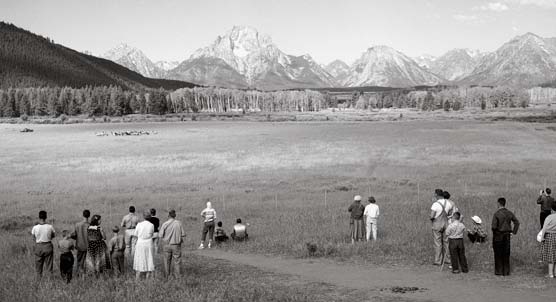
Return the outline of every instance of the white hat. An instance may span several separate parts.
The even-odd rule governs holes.
[[[474,216],[470,218],[476,223],[479,224],[483,223],[482,222],[481,218],[477,216]]]
[[[362,199],[363,198],[359,195],[357,195],[354,197],[354,201],[361,201]]]

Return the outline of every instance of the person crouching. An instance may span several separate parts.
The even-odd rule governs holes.
[[[463,239],[465,230],[465,225],[459,221],[461,216],[459,212],[455,212],[452,217],[453,220],[451,224],[449,224],[446,230],[446,234],[448,238],[449,249],[451,258],[452,266],[452,273],[460,273],[460,268],[463,273],[468,273],[468,267],[467,260],[465,255],[465,251]]]

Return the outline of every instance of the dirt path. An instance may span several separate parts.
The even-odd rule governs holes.
[[[357,266],[350,264],[341,264],[326,260],[318,259],[289,259],[256,255],[240,254],[215,249],[194,252],[195,254],[229,261],[241,264],[254,266],[261,269],[278,273],[298,276],[308,281],[315,282],[323,282],[342,287],[368,290],[371,296],[393,295],[409,299],[458,302],[479,301],[506,301],[510,302],[525,301],[554,301],[556,297],[556,279],[547,280],[539,278],[525,279],[518,276],[502,277],[488,276],[476,273],[453,275],[446,269],[441,273],[437,267],[426,267],[422,269],[398,268],[386,268],[370,266]],[[392,293],[391,288],[396,286],[425,288],[424,290],[402,294]]]

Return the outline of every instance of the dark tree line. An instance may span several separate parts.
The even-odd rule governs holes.
[[[459,110],[465,107],[495,108],[504,107],[528,107],[530,96],[526,90],[503,87],[491,88],[478,87],[470,88],[456,88],[433,91],[401,91],[379,92],[371,94],[354,93],[351,100],[339,104],[335,97],[328,94],[309,90],[274,91],[270,92],[251,90],[227,89],[208,87],[182,88],[171,92],[163,89],[148,89],[140,91],[123,90],[120,86],[109,86],[91,87],[82,88],[56,87],[0,89],[0,117],[39,116],[79,115],[98,116],[120,116],[130,114],[158,114],[192,112],[262,111],[267,112],[317,111],[329,108],[351,108],[365,110],[376,108],[415,108],[427,111],[434,110]]]

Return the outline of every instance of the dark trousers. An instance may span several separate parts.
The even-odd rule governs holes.
[[[462,238],[458,239],[449,239],[449,250],[451,258],[451,263],[453,271],[459,271],[461,267],[461,272],[468,273],[468,267],[467,260],[465,254],[465,250],[464,243]]]
[[[112,268],[115,274],[119,275],[124,274],[125,270],[124,260],[124,256],[125,250],[120,250],[122,251],[115,250],[111,255],[111,260]]]
[[[35,256],[35,266],[37,277],[41,278],[43,271],[44,266],[51,274],[53,271],[53,246],[51,242],[46,243],[36,243],[34,252]]]
[[[78,249],[77,253],[76,270],[76,274],[78,277],[80,273],[83,274],[85,273],[85,262],[87,251],[88,250],[80,251]]]
[[[510,275],[510,234],[506,234],[502,240],[493,241],[493,246],[495,262],[495,274],[505,276]]]
[[[474,234],[468,233],[468,237],[471,242],[473,243],[477,242],[478,243],[484,243],[486,239],[485,237],[481,236],[477,233]]]
[[[204,242],[206,240],[207,232],[210,240],[212,241],[214,235],[215,225],[214,221],[209,221],[211,222],[205,222],[203,226],[202,235],[202,239],[200,239]]]
[[[219,243],[226,242],[228,241],[229,237],[225,235],[223,236],[216,236],[215,238],[215,242]]]
[[[72,276],[74,261],[74,257],[72,253],[70,252],[65,252],[60,255],[60,270],[63,281],[64,280],[68,283],[70,283]]]
[[[541,211],[540,214],[540,226],[542,230],[544,223],[544,222],[547,216],[548,216],[552,213],[551,212],[550,210],[546,211]]]

